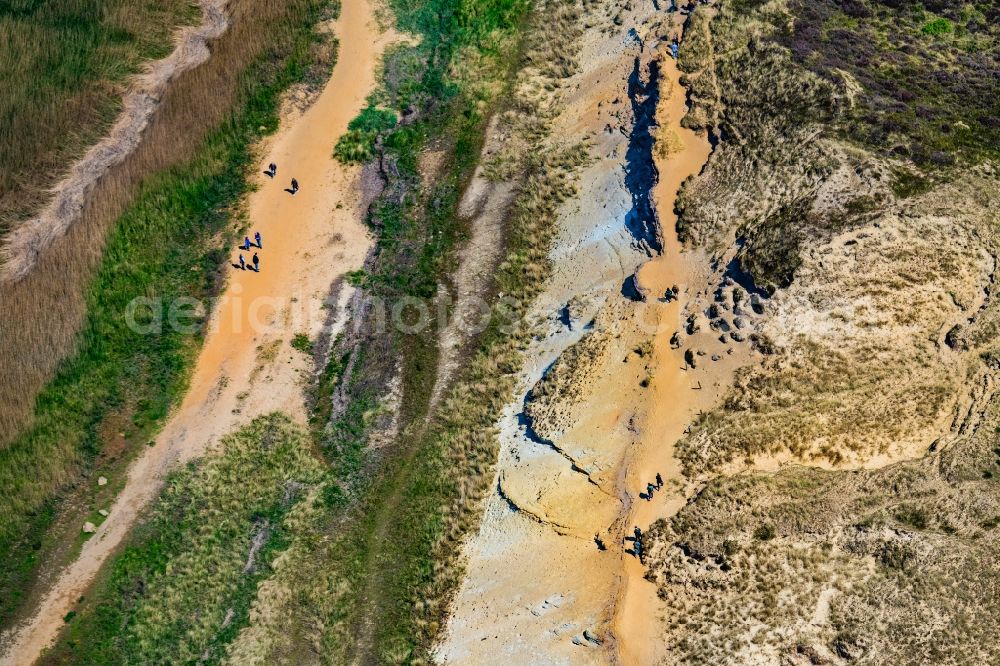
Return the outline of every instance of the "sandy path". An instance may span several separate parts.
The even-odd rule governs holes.
[[[682,297],[658,309],[662,331],[654,339],[654,377],[641,436],[629,452],[625,471],[627,488],[642,490],[659,473],[667,480],[680,478],[680,467],[673,454],[674,445],[697,410],[707,408],[716,399],[717,393],[706,386],[701,390],[694,390],[705,380],[684,369],[683,348],[670,349],[669,333],[682,327],[684,308],[691,296],[690,288],[698,284],[691,258],[683,256],[675,229],[677,218],[674,205],[680,186],[687,177],[698,173],[712,151],[706,136],[681,127],[680,122],[686,112],[685,90],[680,84],[680,73],[675,60],[664,58],[661,62],[661,79],[657,142],[677,147],[667,155],[656,159],[660,178],[653,194],[663,232],[663,253],[644,265],[639,273],[639,283],[657,296],[673,285],[682,286]],[[660,605],[655,586],[644,579],[645,569],[636,558],[627,558],[624,568],[625,576],[623,591],[617,605],[614,626],[621,664],[656,664],[661,656],[658,648],[663,642],[658,630]],[[654,494],[654,501],[634,501],[627,511],[627,530],[638,525],[644,532],[658,519],[672,515],[683,506],[685,499],[679,489],[667,487],[665,491]]]
[[[314,104],[303,113],[289,113],[265,148],[262,164],[278,163],[278,178],[271,180],[259,175],[261,187],[247,201],[249,233],[262,233],[261,272],[234,270],[228,288],[214,310],[213,322],[195,368],[188,393],[152,447],[145,449],[129,470],[127,484],[111,508],[109,517],[84,545],[78,559],[65,569],[44,597],[34,617],[8,638],[9,647],[0,661],[2,665],[31,664],[56,637],[67,614],[160,488],[166,474],[176,463],[203,453],[214,441],[253,417],[280,409],[302,422],[305,418],[302,384],[310,369],[310,359],[290,348],[289,342],[296,333],[307,333],[313,340],[323,328],[341,326],[344,307],[324,307],[325,303],[345,306],[351,290],[338,279],[346,272],[360,267],[371,242],[362,221],[358,168],[344,168],[332,159],[333,147],[374,86],[377,60],[392,34],[379,34],[367,0],[344,0],[335,28],[339,41],[338,59],[331,78]],[[293,175],[302,187],[294,197],[283,191]]]

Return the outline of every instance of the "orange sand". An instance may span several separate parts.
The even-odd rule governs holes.
[[[657,140],[671,145],[676,136],[683,148],[656,160],[660,178],[654,192],[663,236],[664,252],[641,268],[638,282],[656,297],[673,285],[681,286],[682,296],[658,310],[661,329],[654,340],[654,370],[649,407],[639,441],[630,449],[626,463],[627,484],[636,496],[659,472],[666,481],[680,477],[679,465],[673,455],[673,444],[681,437],[699,402],[709,402],[714,396],[714,391],[693,391],[698,380],[693,373],[683,371],[683,349],[670,349],[669,337],[682,323],[681,311],[686,299],[685,288],[693,282],[690,261],[683,257],[675,231],[676,217],[673,208],[680,186],[687,177],[697,174],[708,158],[711,149],[707,137],[679,125],[686,111],[685,92],[679,81],[681,74],[674,59],[664,58],[661,62],[661,99],[657,114],[659,126]],[[658,635],[660,606],[655,586],[643,578],[645,570],[636,558],[628,557],[624,563],[625,575],[623,596],[619,602],[614,625],[620,660],[623,664],[655,664],[661,656],[662,635]],[[666,495],[651,501],[634,501],[628,511],[627,532],[636,524],[644,531],[657,519],[671,515],[684,505],[684,496],[666,485],[657,495]]]

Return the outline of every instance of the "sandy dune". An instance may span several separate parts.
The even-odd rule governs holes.
[[[536,304],[537,315],[550,323],[527,352],[521,389],[500,420],[501,448],[495,492],[487,498],[481,526],[465,545],[466,577],[452,605],[451,616],[436,656],[445,663],[506,664],[531,656],[533,663],[557,664],[606,663],[645,664],[657,662],[657,622],[663,611],[627,536],[683,505],[683,488],[670,482],[679,476],[672,445],[699,411],[712,405],[733,370],[747,357],[707,330],[686,337],[685,347],[671,349],[670,338],[694,311],[694,296],[707,294],[719,279],[702,253],[683,252],[674,232],[673,204],[682,181],[700,170],[711,152],[707,137],[679,127],[687,106],[676,63],[667,56],[669,37],[680,32],[679,23],[653,16],[650,9],[639,8],[624,22],[642,27],[630,39],[592,29],[584,39],[580,56],[582,70],[557,122],[558,133],[593,135],[595,162],[581,173],[580,198],[565,205],[553,254],[554,276]],[[655,150],[657,173],[648,193],[662,228],[663,253],[651,260],[627,228],[636,210],[634,143],[629,144],[648,94],[643,91],[628,100],[629,76],[649,81],[652,61],[659,62],[659,98],[653,137],[670,150]],[[523,426],[526,392],[543,378],[562,376],[533,421],[534,435]],[[648,295],[644,303],[625,298],[622,285],[634,273],[636,285]],[[641,494],[659,471],[668,483],[648,501]],[[695,346],[706,354],[695,369],[686,366],[684,350]],[[568,325],[559,314],[568,303],[583,315]],[[680,298],[668,302],[660,298],[672,285],[680,286]],[[635,352],[652,342],[651,352]]]
[[[229,285],[213,312],[213,320],[184,401],[152,446],[144,451],[129,470],[127,484],[111,508],[109,517],[84,546],[78,559],[63,571],[43,599],[35,616],[7,639],[10,646],[0,664],[31,664],[62,628],[64,618],[160,488],[166,473],[178,462],[203,453],[219,437],[256,416],[280,409],[304,421],[302,382],[310,370],[310,359],[288,346],[293,335],[304,332],[314,340],[321,330],[341,326],[350,289],[341,279],[344,273],[360,267],[370,244],[360,204],[359,168],[345,168],[332,159],[333,147],[374,86],[377,60],[392,35],[379,33],[367,0],[344,0],[335,29],[339,42],[338,59],[331,78],[314,104],[303,113],[288,112],[277,135],[263,147],[261,165],[276,162],[279,171],[274,181],[259,174],[260,188],[247,201],[248,233],[261,232],[260,272],[234,270]],[[294,197],[283,190],[294,176],[302,187]],[[254,250],[243,253],[249,261]]]

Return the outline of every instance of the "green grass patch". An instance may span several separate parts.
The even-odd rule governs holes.
[[[218,663],[226,646],[248,621],[250,606],[257,593],[257,585],[271,573],[274,556],[288,546],[289,528],[285,521],[294,507],[318,489],[325,475],[322,463],[312,456],[308,435],[280,414],[260,418],[222,441],[220,454],[203,459],[172,475],[147,520],[138,526],[125,550],[113,561],[105,583],[81,613],[66,616],[70,627],[60,644],[45,660],[51,663],[119,664],[132,663]]]
[[[392,111],[369,106],[350,122],[346,133],[340,137],[335,147],[335,156],[344,163],[359,163],[371,159],[374,155],[374,143],[379,134],[394,127],[397,121],[396,114]]]
[[[952,22],[944,18],[936,18],[926,23],[922,26],[921,31],[924,35],[936,36],[953,33],[954,28]]]
[[[292,348],[304,354],[309,355],[313,354],[313,344],[305,333],[297,333],[290,342]]]

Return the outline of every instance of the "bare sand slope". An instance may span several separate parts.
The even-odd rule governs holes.
[[[527,351],[522,386],[502,418],[496,491],[487,498],[480,530],[465,544],[466,576],[456,596],[436,658],[445,663],[505,664],[525,661],[548,664],[611,663],[650,664],[658,659],[657,620],[664,613],[627,536],[682,506],[684,497],[672,448],[699,410],[712,406],[736,369],[750,353],[709,328],[686,334],[687,320],[722,279],[703,253],[684,252],[676,238],[673,205],[682,181],[700,170],[711,152],[707,138],[679,126],[687,106],[675,62],[667,56],[670,37],[681,33],[678,19],[652,15],[652,7],[625,13],[621,33],[591,28],[583,39],[576,92],[567,99],[555,133],[592,135],[595,161],[580,175],[580,197],[563,208],[553,259],[554,276],[536,304],[536,315],[548,321]],[[663,240],[663,253],[650,261],[627,227],[643,187],[656,207]],[[658,177],[636,177],[642,167],[642,140],[636,140],[656,61],[659,66],[659,100],[653,133]],[[646,486],[660,472],[667,484],[645,500]],[[627,297],[626,279],[633,275],[645,302]],[[677,285],[680,293],[675,301],[662,298],[666,289]],[[684,361],[688,349],[698,358],[693,368]],[[673,349],[670,338],[680,332],[683,343]],[[630,93],[629,77],[642,91]]]
[[[323,328],[343,325],[334,315],[343,312],[350,290],[341,279],[345,272],[360,267],[371,242],[362,221],[358,168],[345,168],[331,158],[334,145],[375,84],[376,63],[391,35],[378,33],[369,1],[344,0],[336,27],[339,44],[338,59],[331,78],[314,104],[303,113],[291,113],[283,120],[280,132],[264,147],[262,163],[276,162],[279,175],[273,180],[260,176],[260,188],[248,198],[249,233],[262,233],[260,272],[234,270],[227,290],[214,309],[213,323],[193,374],[188,394],[153,446],[144,451],[129,470],[127,484],[111,508],[110,515],[44,597],[35,616],[12,637],[1,664],[29,664],[55,639],[65,617],[161,486],[166,473],[178,462],[203,453],[213,442],[237,426],[258,415],[280,409],[303,421],[305,417],[302,383],[310,369],[310,359],[288,346],[293,335],[304,332],[313,340]],[[294,197],[282,190],[296,176],[302,188]]]

